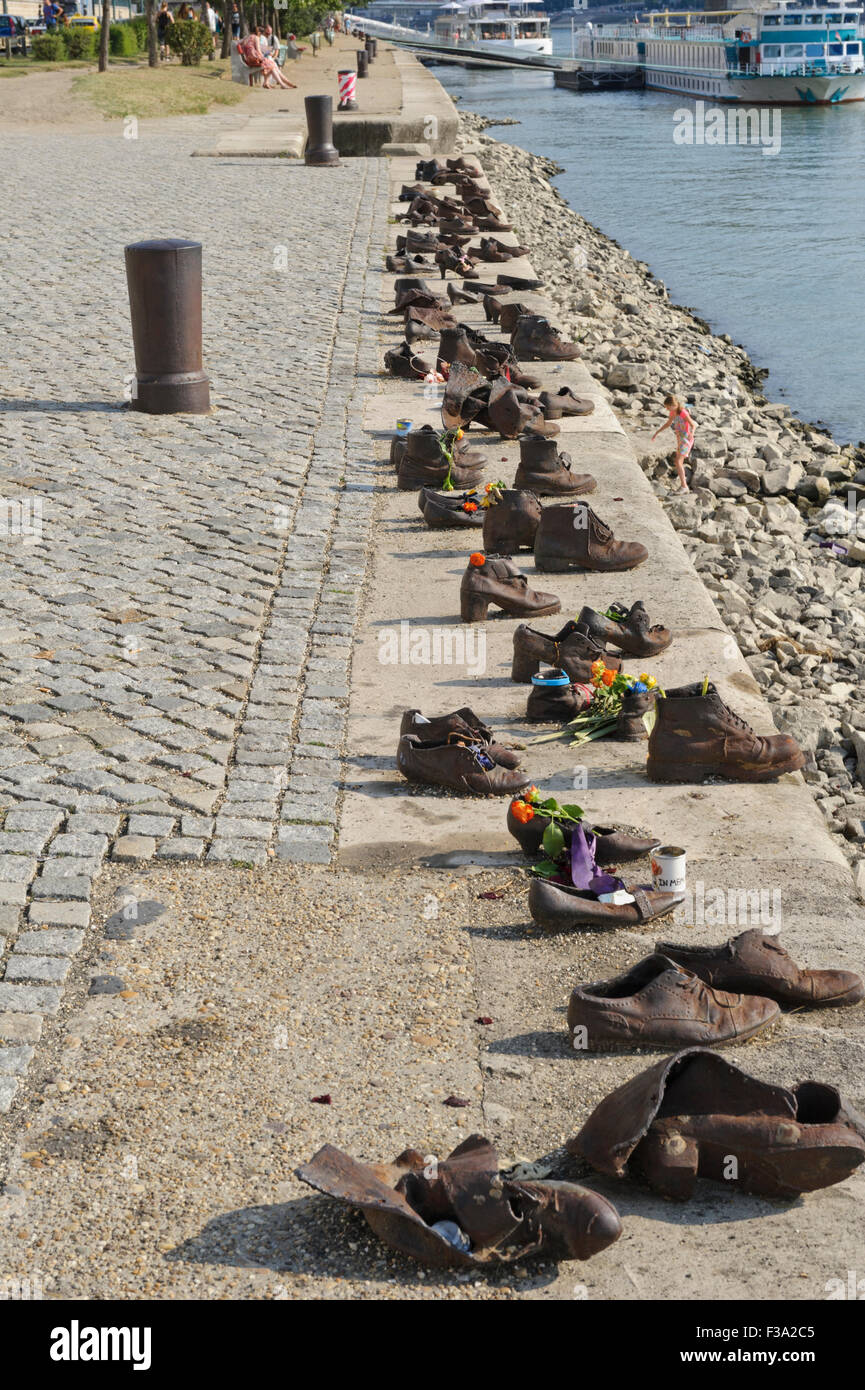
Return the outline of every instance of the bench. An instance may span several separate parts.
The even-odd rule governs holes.
[[[252,87],[261,83],[263,75],[261,68],[248,66],[244,61],[242,56],[238,50],[237,41],[232,40],[230,47],[231,80]]]

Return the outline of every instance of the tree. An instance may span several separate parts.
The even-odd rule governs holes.
[[[100,32],[98,72],[106,72],[108,65],[110,24],[110,0],[103,0],[101,27]]]
[[[160,66],[159,47],[156,19],[156,5],[155,0],[145,0],[145,11],[147,26],[148,48],[148,62],[151,69]]]
[[[224,0],[223,7],[223,27],[221,53],[221,58],[226,58],[230,56],[230,45],[232,37],[231,24],[233,8],[232,0]]]

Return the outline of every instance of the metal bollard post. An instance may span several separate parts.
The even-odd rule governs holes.
[[[354,70],[338,70],[338,82],[339,98],[338,111],[353,111],[358,109],[358,104],[356,98],[356,85],[357,75]]]
[[[161,239],[130,244],[124,249],[136,369],[136,392],[132,408],[151,414],[189,413],[202,414],[210,410],[209,379],[202,366],[202,244],[178,239]]]
[[[305,155],[305,164],[313,166],[335,166],[340,164],[339,155],[332,141],[333,127],[333,112],[332,97],[328,95],[305,96],[305,106],[308,131],[308,137]]]
[[[372,58],[374,62],[377,58],[377,39],[373,37],[369,40],[372,46]]]
[[[357,74],[358,78],[368,78],[368,55],[365,49],[361,49],[357,51]]]
[[[365,41],[365,50],[367,54],[369,64],[371,65],[375,59],[374,46],[374,41],[371,37],[367,37]]]

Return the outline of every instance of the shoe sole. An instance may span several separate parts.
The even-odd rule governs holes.
[[[841,995],[815,1000],[810,1000],[799,1003],[789,1003],[785,1001],[785,1005],[791,1012],[798,1010],[808,1011],[821,1008],[842,1007],[854,1006],[862,1001],[865,996],[865,986],[853,987]]]
[[[635,564],[608,565],[595,567],[583,565],[578,562],[566,559],[543,559],[535,555],[535,565],[538,570],[549,572],[558,573],[573,571],[588,573],[599,573],[622,572],[634,569],[646,561],[640,560]]]
[[[710,764],[696,764],[690,765],[653,763],[650,757],[647,761],[647,775],[649,781],[660,783],[683,783],[702,782],[712,777],[734,782],[758,783],[775,780],[779,777],[802,769],[805,765],[805,755],[800,753],[781,764],[770,768],[740,769],[726,772],[721,766]]]
[[[590,1041],[585,1048],[571,1049],[577,1052],[595,1053],[625,1053],[646,1050],[668,1053],[674,1053],[689,1047],[697,1047],[718,1050],[746,1042],[755,1035],[763,1033],[778,1023],[781,1014],[780,1009],[777,1014],[757,1024],[745,1031],[719,1040],[688,1043],[683,1041],[666,1043],[662,1043],[649,1039],[636,1039],[632,1042],[612,1043],[592,1046]]]

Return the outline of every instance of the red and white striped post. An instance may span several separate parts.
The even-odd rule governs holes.
[[[352,70],[339,70],[338,77],[339,103],[338,111],[351,111],[359,109],[356,97],[356,87],[357,73]]]

